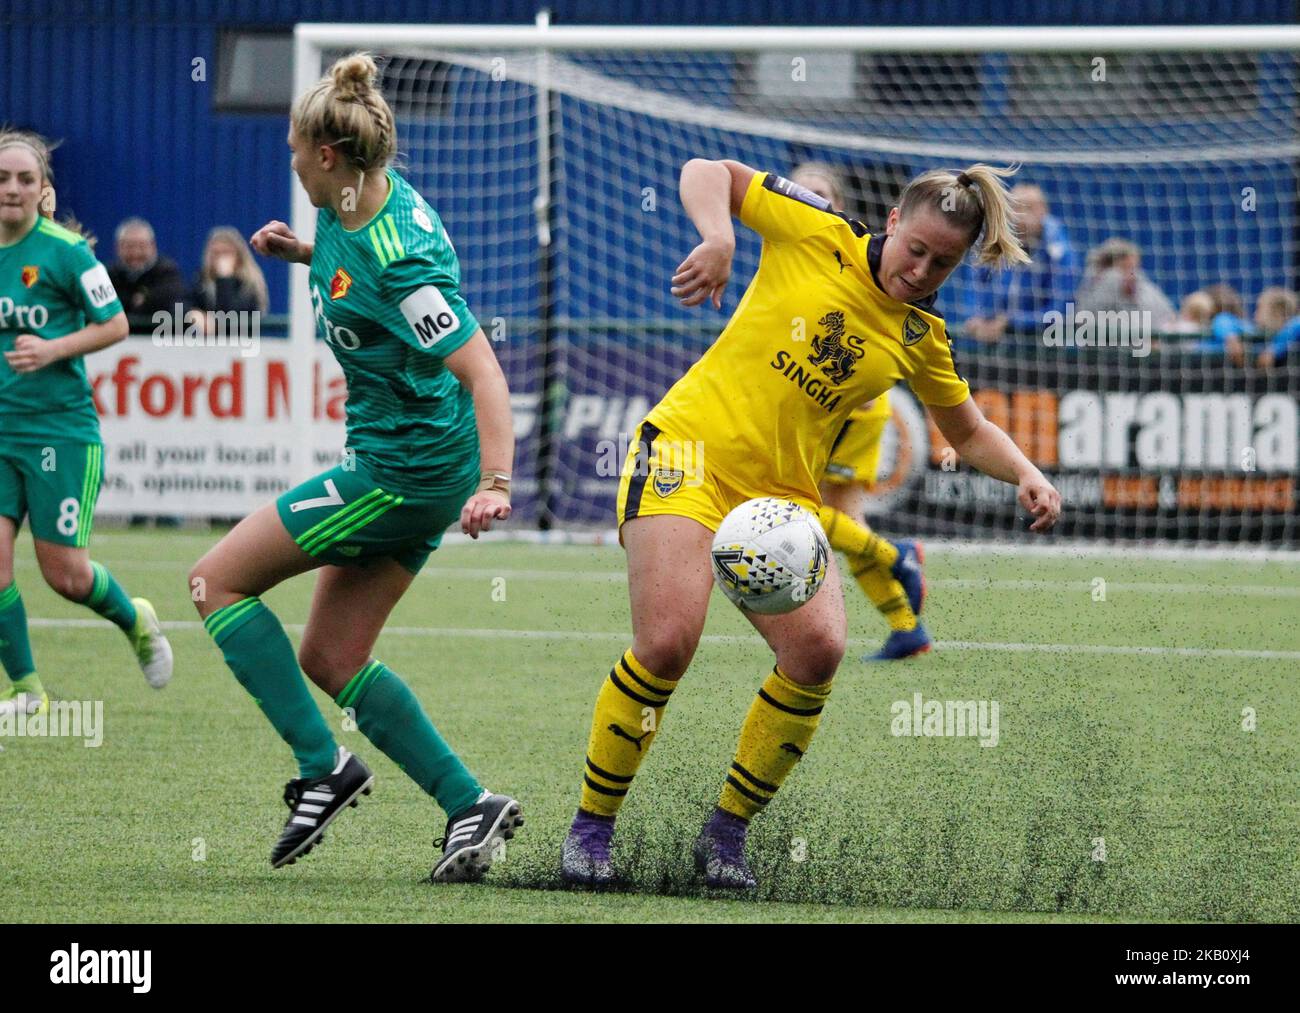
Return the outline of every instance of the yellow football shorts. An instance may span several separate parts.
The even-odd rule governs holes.
[[[879,465],[881,441],[885,427],[892,414],[889,398],[886,394],[875,399],[869,408],[857,408],[851,414],[832,447],[824,478],[828,481],[841,484],[860,483],[870,486],[875,483]]]
[[[669,437],[650,422],[642,422],[628,451],[622,469],[617,500],[618,526],[636,517],[664,515],[689,517],[715,532],[729,511],[750,499],[776,495],[795,502],[816,514],[821,502],[810,497],[775,493],[770,490],[745,489],[731,483],[720,474],[715,461],[705,462],[702,441],[687,441]]]

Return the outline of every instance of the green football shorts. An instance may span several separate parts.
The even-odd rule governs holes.
[[[19,527],[28,514],[34,537],[46,542],[80,548],[87,547],[90,538],[95,506],[103,479],[103,448],[100,443],[52,443],[41,445],[6,444],[0,447],[0,516],[10,517]]]
[[[353,458],[346,465],[339,465],[282,494],[276,501],[281,522],[302,550],[332,565],[349,565],[375,558],[391,557],[415,575],[419,573],[430,554],[437,549],[447,528],[459,519],[464,504],[477,487],[477,479],[457,494],[427,498],[411,494],[390,492],[378,485],[360,462]]]

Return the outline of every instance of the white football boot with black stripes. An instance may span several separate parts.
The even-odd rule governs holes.
[[[329,774],[317,779],[293,779],[285,785],[284,799],[292,813],[272,852],[271,861],[274,869],[290,864],[306,853],[321,839],[326,828],[345,807],[356,806],[360,794],[370,794],[374,780],[372,773],[361,760],[342,747],[338,749],[336,768]]]
[[[462,882],[479,880],[490,867],[493,861],[504,853],[504,842],[513,838],[516,830],[524,824],[520,802],[507,796],[492,794],[485,789],[472,807],[447,823],[445,837],[433,843],[443,848],[443,856],[431,873],[432,882]]]

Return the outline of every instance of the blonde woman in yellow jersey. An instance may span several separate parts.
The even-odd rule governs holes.
[[[921,567],[925,553],[919,540],[905,539],[894,543],[876,534],[865,522],[866,490],[876,482],[881,440],[892,411],[888,392],[854,409],[832,443],[825,474],[820,486],[822,502],[819,519],[833,548],[846,554],[851,574],[863,592],[890,624],[891,634],[879,652],[862,660],[899,660],[931,650],[931,640],[918,619],[927,590]],[[837,215],[845,211],[844,187],[840,173],[829,164],[811,161],[800,164],[791,172],[791,181],[826,200]]]
[[[978,239],[980,263],[1019,263],[1027,259],[1014,234],[1003,178],[1013,172],[976,164],[957,174],[935,169],[910,182],[889,215],[884,236],[832,212],[827,201],[789,181],[735,162],[692,159],[681,171],[681,201],[703,239],[674,274],[672,293],[688,306],[721,302],[735,249],[732,215],[764,237],[759,268],[720,338],[648,414],[625,466],[618,501],[621,540],[627,553],[633,641],[599,690],[586,757],[580,806],[564,845],[561,872],[571,882],[600,885],[615,878],[609,854],[615,816],[655,736],[672,691],[691,661],[703,628],[712,586],[710,550],[713,533],[730,509],[753,497],[783,497],[817,512],[829,448],[853,409],[904,380],[930,409],[938,427],[969,465],[1018,487],[1019,502],[1033,515],[1032,530],[1045,532],[1060,516],[1060,495],[1005,434],[983,417],[953,365],[943,319],[933,310],[935,292]],[[748,820],[764,808],[810,744],[845,647],[846,619],[834,560],[824,588],[806,604],[786,615],[745,614],[772,649],[776,659],[746,717],[717,808],[694,844],[695,862],[710,887],[751,888],[757,884],[743,854]]]

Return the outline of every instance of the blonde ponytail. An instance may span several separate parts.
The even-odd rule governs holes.
[[[976,264],[1002,267],[1028,263],[1030,259],[1016,233],[1016,208],[1004,181],[1019,171],[1017,166],[999,168],[977,163],[956,174],[949,170],[931,170],[917,177],[906,186],[900,198],[900,217],[906,217],[919,207],[930,207],[967,231],[970,245],[980,240]]]

